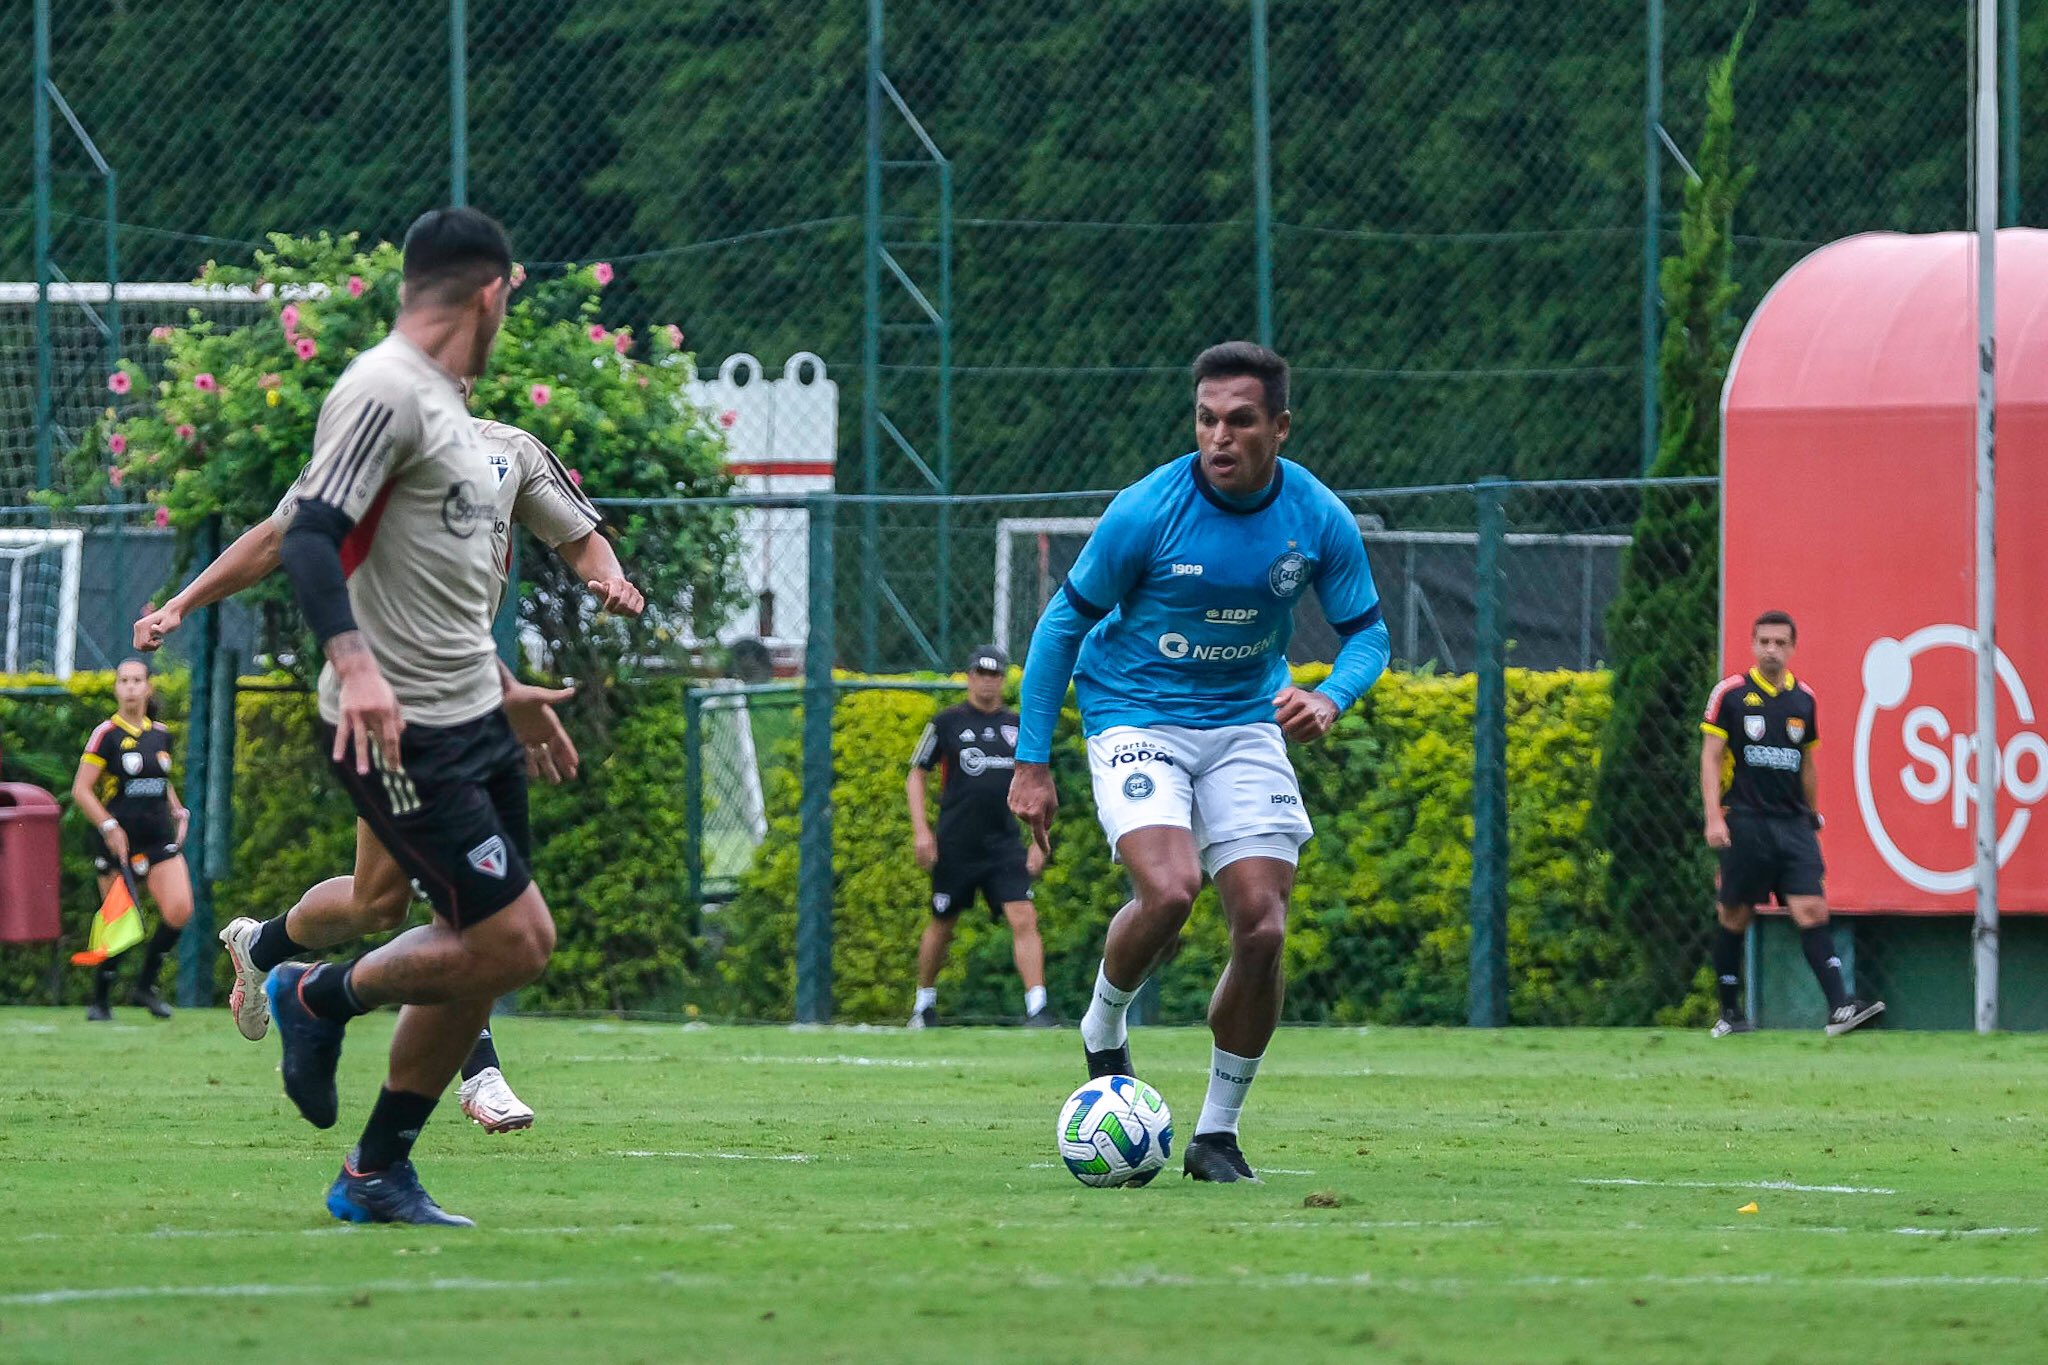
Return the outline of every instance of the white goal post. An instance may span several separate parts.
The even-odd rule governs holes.
[[[83,532],[77,529],[0,529],[0,580],[5,592],[5,635],[0,641],[0,670],[13,675],[44,661],[59,680],[68,679],[74,671],[82,558]],[[37,648],[38,634],[47,642],[47,648]],[[54,557],[54,582],[49,566]]]

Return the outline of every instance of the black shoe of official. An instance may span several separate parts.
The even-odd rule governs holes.
[[[1882,1014],[1886,1007],[1883,1001],[1866,1002],[1852,997],[1841,1006],[1831,1011],[1825,1029],[1827,1036],[1839,1036],[1858,1029]]]
[[[1023,1027],[1035,1029],[1052,1029],[1060,1027],[1060,1020],[1049,1004],[1035,1012],[1027,1015],[1023,1022]]]
[[[157,988],[144,989],[137,987],[130,991],[127,1000],[128,1004],[143,1008],[154,1017],[161,1020],[167,1020],[173,1017],[173,1009],[163,1001]]]
[[[1715,1038],[1755,1032],[1757,1027],[1738,1010],[1724,1010],[1710,1031],[1710,1036]]]
[[[359,1223],[396,1223],[450,1227],[474,1227],[473,1220],[446,1212],[423,1188],[410,1159],[398,1162],[387,1170],[371,1173],[358,1173],[346,1162],[326,1196],[326,1208],[338,1220]]]
[[[1120,1075],[1135,1075],[1132,1064],[1128,1043],[1101,1051],[1084,1050],[1089,1079]]]
[[[302,1001],[299,989],[302,978],[313,968],[303,963],[285,963],[273,969],[266,980],[266,992],[282,1046],[281,1070],[285,1092],[308,1122],[321,1129],[332,1127],[339,1116],[335,1077],[344,1036],[344,1025],[314,1015]]]
[[[1184,1176],[1198,1181],[1222,1183],[1246,1182],[1263,1183],[1246,1161],[1234,1134],[1218,1132],[1197,1135],[1184,1151]]]
[[[86,1012],[86,1020],[93,1022],[104,1022],[111,1021],[112,1017],[111,1009],[107,1003],[100,1001],[90,1003]]]

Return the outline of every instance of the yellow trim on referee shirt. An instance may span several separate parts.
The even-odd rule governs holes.
[[[1700,728],[1703,733],[1711,734],[1726,740],[1728,736],[1728,732],[1720,727],[1709,722],[1702,722]]]
[[[102,769],[106,766],[104,758],[94,752],[86,752],[81,757],[81,762],[90,763]]]

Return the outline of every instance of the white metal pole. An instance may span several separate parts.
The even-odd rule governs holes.
[[[1976,900],[1973,939],[1976,1030],[1983,1034],[1997,1029],[1999,1016],[1999,935],[1996,794],[1999,786],[1995,667],[1995,268],[1999,150],[1997,0],[1977,0],[1977,42],[1975,200],[1978,361],[1977,368],[1975,477],[1975,587],[1976,637],[1975,705],[1978,767],[1974,871]]]

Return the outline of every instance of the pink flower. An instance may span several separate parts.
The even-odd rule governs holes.
[[[296,329],[301,317],[300,311],[295,303],[287,303],[280,313],[280,320],[284,329],[288,334]]]
[[[194,387],[202,392],[212,393],[218,390],[218,383],[214,375],[210,372],[203,372],[196,375],[193,380]]]
[[[280,376],[274,372],[263,374],[259,379],[259,388],[268,390],[278,388],[281,382]]]
[[[614,278],[614,269],[608,262],[598,262],[592,268],[593,278],[600,287],[608,285]]]
[[[596,344],[605,344],[609,335],[601,324],[592,324],[588,331],[589,340]]]
[[[571,479],[572,483],[579,487],[582,481],[579,470],[573,468],[568,471]]]
[[[179,439],[189,442],[196,438],[196,430],[191,424],[181,423],[175,429],[175,434]]]
[[[637,377],[638,386],[644,389],[649,387],[649,378],[646,374],[642,374]]]
[[[631,337],[623,331],[613,336],[613,344],[616,353],[622,356],[626,354],[632,343]]]
[[[719,416],[718,421],[723,428],[730,429],[737,423],[737,412],[733,410],[725,410]]]
[[[675,324],[667,324],[663,329],[663,333],[666,337],[669,345],[673,349],[678,350],[682,349],[684,341],[684,334],[681,328]]]
[[[152,342],[162,343],[170,340],[173,335],[173,329],[165,324],[153,327],[149,335]]]
[[[510,278],[510,285],[515,290],[523,285],[527,277],[527,272],[522,264],[514,263]]]
[[[553,399],[551,390],[548,385],[536,383],[529,389],[529,399],[537,407],[545,406]]]
[[[118,431],[110,435],[108,442],[108,447],[112,454],[117,457],[124,456],[128,448],[128,440],[126,436]]]
[[[108,474],[110,484],[117,489],[122,486],[124,481],[124,471],[118,466],[109,467]]]
[[[107,386],[110,391],[118,395],[124,395],[132,389],[132,379],[124,370],[111,373],[107,381]]]
[[[360,298],[367,288],[366,282],[360,276],[351,275],[347,282],[347,291],[352,298]]]
[[[299,358],[303,361],[308,361],[314,358],[318,353],[317,343],[310,337],[298,337],[294,343],[294,348]]]
[[[170,521],[170,516],[167,508],[163,506],[157,506],[154,512],[154,522],[159,529],[167,527]]]

